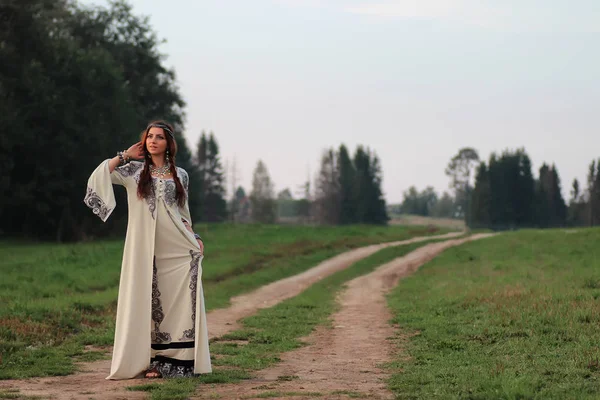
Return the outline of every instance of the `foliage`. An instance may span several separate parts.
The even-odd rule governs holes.
[[[178,132],[183,132],[184,104],[175,82],[175,73],[163,66],[164,56],[157,51],[159,43],[146,18],[135,16],[125,1],[113,1],[108,8],[83,8],[66,1],[31,0],[26,2],[10,1],[0,3],[0,55],[3,61],[0,66],[0,106],[3,111],[0,116],[0,165],[3,169],[0,185],[0,230],[7,235],[31,236],[61,241],[78,239],[90,234],[101,234],[114,229],[122,229],[125,206],[116,210],[110,223],[102,226],[91,221],[97,218],[82,204],[87,178],[102,159],[108,158],[139,139],[139,133],[149,120],[159,117],[174,123]]]
[[[203,131],[198,141],[196,159],[199,178],[199,199],[196,211],[199,216],[199,220],[205,222],[223,222],[227,217],[227,204],[225,198],[225,178],[219,154],[219,147],[212,131],[208,136]]]
[[[387,209],[381,188],[382,182],[382,173],[379,159],[375,152],[362,146],[358,146],[351,161],[347,148],[342,144],[337,152],[332,149],[325,150],[322,155],[320,168],[316,183],[315,204],[315,215],[318,222],[328,224],[344,224],[355,223],[378,224],[387,224],[388,220]]]
[[[275,222],[277,210],[274,191],[274,187],[266,166],[262,160],[259,160],[253,173],[252,190],[250,196],[252,218],[254,222],[271,223]]]

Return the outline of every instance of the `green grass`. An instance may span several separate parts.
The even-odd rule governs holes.
[[[123,246],[123,240],[59,245],[46,243],[0,242],[0,355],[0,379],[7,379],[72,374],[76,369],[75,362],[96,359],[102,355],[84,351],[84,345],[109,346],[113,341],[115,311]],[[423,228],[391,226],[387,227],[366,226],[320,227],[258,225],[199,224],[194,227],[205,239],[206,257],[203,263],[203,278],[207,309],[226,307],[231,297],[254,289],[264,284],[301,272],[327,258],[351,248],[373,243],[396,240],[434,233]]]
[[[17,389],[13,389],[1,390],[0,388],[0,399],[9,399],[30,400],[34,400],[41,399],[41,397],[37,396],[26,396],[20,393],[21,392]]]
[[[232,383],[245,378],[238,375],[242,373],[248,378],[253,371],[268,367],[279,361],[281,353],[303,346],[299,339],[308,335],[319,325],[330,326],[329,316],[338,308],[335,299],[336,295],[349,280],[373,271],[376,267],[396,258],[401,257],[431,241],[386,248],[316,283],[297,296],[284,301],[273,307],[261,310],[255,315],[242,320],[243,328],[211,342],[211,354],[214,370],[228,378],[223,383]],[[179,383],[167,380],[157,390],[167,393]],[[279,380],[293,380],[294,376],[281,376]],[[162,397],[154,397],[154,389],[150,389],[154,400]]]
[[[562,230],[523,231],[480,240],[450,249],[398,285],[388,298],[401,330],[398,336],[403,353],[390,367],[394,373],[389,385],[396,396],[404,399],[600,399],[600,257],[600,229],[581,229],[575,233]]]

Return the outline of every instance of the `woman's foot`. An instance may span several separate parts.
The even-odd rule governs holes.
[[[154,367],[146,371],[145,372],[145,378],[151,379],[155,379],[162,378],[162,374],[158,371],[156,367]]]

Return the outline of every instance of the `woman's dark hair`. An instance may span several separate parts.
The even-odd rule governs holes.
[[[186,192],[176,172],[176,161],[177,145],[174,136],[175,132],[173,126],[161,120],[151,122],[141,135],[141,140],[143,147],[145,161],[143,169],[140,175],[137,192],[139,199],[145,199],[149,197],[153,194],[154,189],[152,185],[152,177],[150,171],[150,167],[152,160],[146,146],[146,139],[150,129],[153,127],[162,128],[167,142],[167,151],[169,152],[170,164],[170,169],[176,188],[176,200],[179,206],[184,206],[186,198]]]

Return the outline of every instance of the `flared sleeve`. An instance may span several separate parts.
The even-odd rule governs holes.
[[[114,171],[111,175],[109,168],[109,160],[107,159],[96,168],[89,178],[87,184],[86,194],[83,202],[105,223],[116,206],[114,191],[112,184],[125,185],[125,177],[121,174]]]

